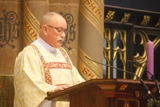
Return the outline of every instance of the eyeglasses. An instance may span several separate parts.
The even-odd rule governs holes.
[[[60,27],[54,27],[50,25],[47,25],[48,27],[56,29],[59,34],[62,34],[64,32],[66,35],[67,33],[67,29],[64,29]]]

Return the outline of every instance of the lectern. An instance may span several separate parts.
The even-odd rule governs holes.
[[[147,107],[147,99],[151,99],[151,98],[145,91],[144,87],[139,80],[119,79],[93,79],[79,84],[59,92],[53,93],[49,93],[47,97],[44,99],[53,100],[57,100],[70,101],[70,107]],[[153,96],[154,97],[155,97],[157,89],[155,83],[152,81],[145,81],[143,82],[147,85]]]

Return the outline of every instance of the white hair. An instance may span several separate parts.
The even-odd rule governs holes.
[[[49,20],[50,22],[50,20],[54,15],[58,15],[62,17],[59,13],[53,12],[49,12],[43,16],[41,22],[40,23],[40,27],[44,24],[48,22]]]

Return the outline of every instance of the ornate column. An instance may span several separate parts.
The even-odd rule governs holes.
[[[3,74],[13,74],[14,62],[15,58],[19,52],[21,48],[21,44],[22,26],[21,21],[22,23],[22,4],[21,0],[10,1],[6,0],[0,0],[0,73]]]
[[[24,45],[27,45],[31,43],[37,38],[39,31],[40,25],[40,21],[42,17],[45,13],[49,12],[49,7],[48,0],[24,0],[24,4],[23,8],[24,6],[23,17],[23,22],[24,28],[23,26],[24,30],[23,35],[24,41]]]
[[[102,62],[103,58],[103,38],[104,20],[104,4],[103,0],[81,0],[80,3],[80,9],[79,26],[80,24],[79,34],[80,38],[79,43],[79,67],[78,67],[81,74],[87,79],[102,78],[103,71],[102,70],[102,66],[95,63],[91,61],[84,56],[86,56],[91,59],[100,62]]]
[[[13,81],[13,74],[15,58],[22,48],[22,9],[23,11],[22,3],[23,5],[22,0],[0,0],[0,107],[13,107],[14,92]]]

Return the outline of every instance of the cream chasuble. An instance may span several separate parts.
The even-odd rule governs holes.
[[[74,85],[84,81],[84,80],[80,75],[76,68],[73,65],[69,58],[67,53],[66,52],[63,48],[55,49],[55,52],[49,51],[42,46],[32,43],[34,44],[30,45],[23,49],[23,50],[18,56],[16,59],[15,67],[14,72],[14,82],[15,92],[14,107],[37,107],[44,99],[47,95],[46,93],[49,91],[53,91],[54,87],[55,89],[55,84],[65,84],[63,83]],[[69,102],[56,101],[56,107],[69,107]],[[47,73],[45,72],[48,71]]]

